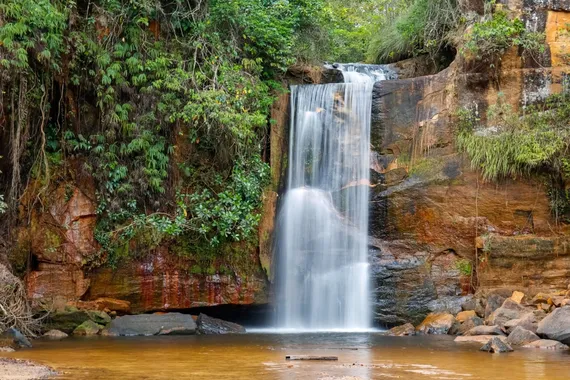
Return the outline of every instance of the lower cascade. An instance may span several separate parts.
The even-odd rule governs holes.
[[[372,88],[377,75],[371,76],[354,70],[343,71],[345,83],[295,86],[291,87],[291,122],[289,156],[288,186],[279,216],[280,233],[277,246],[279,258],[278,287],[278,326],[285,329],[302,330],[365,330],[371,326],[367,245],[369,180],[370,131]]]

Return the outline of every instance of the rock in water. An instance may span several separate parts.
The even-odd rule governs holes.
[[[541,339],[532,342],[523,346],[525,348],[538,348],[542,349],[561,350],[568,350],[569,348],[570,347],[558,341],[554,340],[545,339]]]
[[[59,330],[52,329],[44,334],[43,333],[43,337],[55,340],[63,339],[69,336],[65,333]]]
[[[570,306],[564,306],[564,307],[555,309],[552,313],[546,316],[543,320],[539,322],[537,332],[538,335],[551,339],[559,341],[565,344],[570,344]]]
[[[509,335],[507,339],[507,343],[513,346],[518,346],[527,344],[535,341],[540,339],[536,334],[519,326],[517,326]]]
[[[505,336],[482,335],[481,335],[476,335],[478,336],[457,336],[454,341],[454,342],[463,343],[486,343],[491,339],[495,337],[500,339],[504,342],[506,342],[507,337]]]
[[[469,330],[464,333],[465,336],[489,335],[505,335],[503,331],[497,326],[477,326]]]
[[[6,330],[3,335],[13,340],[13,341],[17,346],[31,348],[32,346],[31,342],[28,339],[28,338],[15,328],[11,327]]]
[[[80,325],[73,331],[73,335],[86,336],[91,336],[96,335],[101,331],[103,327],[94,322],[90,320],[86,321]]]
[[[479,349],[482,351],[484,351],[492,353],[499,353],[512,352],[513,350],[511,346],[507,343],[502,341],[501,339],[497,337],[492,337],[486,344]]]
[[[421,334],[431,334],[442,335],[447,334],[453,325],[455,321],[455,319],[453,315],[446,313],[430,313],[424,320],[416,329],[417,332]]]
[[[192,335],[196,333],[197,326],[191,315],[187,315],[179,313],[168,313],[164,314],[152,314],[130,315],[118,317],[111,322],[108,330],[106,333],[111,336],[139,336],[162,335]]]
[[[197,325],[197,330],[199,334],[241,334],[246,332],[245,328],[238,324],[211,317],[201,313],[196,321]]]
[[[415,327],[410,323],[408,323],[403,325],[395,327],[389,330],[386,334],[386,335],[393,336],[410,336],[415,335]]]

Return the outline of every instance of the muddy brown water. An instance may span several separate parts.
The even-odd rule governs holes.
[[[519,349],[512,353],[492,354],[478,351],[479,344],[453,343],[453,337],[443,336],[408,337],[387,337],[374,333],[349,334],[333,333],[309,334],[249,334],[226,336],[149,337],[139,338],[71,338],[61,341],[36,341],[34,348],[0,356],[27,359],[51,366],[61,373],[57,379],[258,379],[421,379],[474,380],[485,379],[501,380],[505,379],[570,380],[570,351],[553,351],[534,349]],[[338,362],[287,362],[285,355],[315,355],[338,356]]]

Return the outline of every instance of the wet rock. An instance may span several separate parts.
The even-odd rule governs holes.
[[[210,317],[202,313],[198,317],[196,322],[197,326],[197,332],[200,334],[242,334],[246,332],[245,328],[238,324],[211,317]]]
[[[11,342],[7,344],[6,343],[0,344],[2,346],[6,346],[11,345],[12,342],[16,347],[22,347],[31,348],[32,345],[28,338],[25,336],[18,330],[16,328],[10,327],[1,334],[0,339],[4,342]]]
[[[447,313],[430,313],[419,326],[416,327],[416,331],[421,334],[427,334],[442,335],[447,334],[455,322],[455,318],[451,314]]]
[[[509,335],[507,339],[507,343],[513,346],[519,346],[527,344],[535,341],[540,339],[536,334],[519,326],[517,326]]]
[[[108,329],[108,335],[113,336],[139,336],[162,335],[191,335],[196,333],[196,324],[191,316],[179,313],[167,313],[165,314],[135,315],[130,315],[118,317],[111,322]]]
[[[492,353],[501,353],[512,352],[513,350],[511,346],[507,343],[500,339],[496,337],[492,337],[483,347],[480,348],[481,351],[484,351]]]
[[[489,335],[476,335],[474,336],[457,336],[454,341],[458,343],[486,343],[491,339],[495,337],[501,339],[501,340],[506,342],[507,337],[505,336]]]
[[[415,335],[415,327],[410,323],[408,323],[403,325],[395,327],[389,330],[386,334],[386,335],[391,336],[410,336]]]
[[[94,321],[89,320],[84,322],[76,328],[74,329],[73,334],[73,335],[82,336],[91,336],[96,335],[101,331],[103,327],[100,325],[94,322]]]
[[[465,336],[482,335],[505,335],[504,333],[499,326],[477,326],[469,330],[464,333]]]
[[[485,319],[489,318],[491,314],[503,304],[506,298],[499,294],[489,294],[491,295],[487,296],[485,310]]]
[[[476,313],[474,310],[470,310],[468,311],[463,311],[457,314],[456,318],[458,321],[463,323],[464,322],[469,319],[476,317]]]
[[[42,335],[44,336],[42,337],[50,339],[57,340],[63,339],[68,337],[68,334],[65,333],[59,330],[52,329]]]
[[[523,314],[520,318],[511,320],[505,323],[503,327],[506,331],[510,333],[513,329],[519,326],[534,333],[537,333],[538,324],[541,320],[545,318],[547,314],[542,310],[536,310]]]
[[[555,309],[552,313],[548,315],[541,321],[538,324],[537,335],[550,339],[556,340],[566,344],[570,344],[570,306],[565,306],[560,308]]]
[[[521,304],[524,298],[525,298],[525,294],[522,292],[518,291],[514,291],[510,299],[519,304]]]
[[[497,325],[502,327],[508,320],[519,319],[523,315],[529,312],[528,309],[509,298],[504,301],[501,307],[495,310],[486,320],[487,324],[492,325]]]
[[[554,340],[545,339],[541,339],[532,342],[523,346],[525,348],[538,348],[542,349],[561,350],[568,350],[569,346],[558,341]]]

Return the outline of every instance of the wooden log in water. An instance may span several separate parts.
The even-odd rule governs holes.
[[[312,360],[331,361],[337,361],[339,357],[335,356],[324,356],[304,355],[289,355],[285,356],[286,360]]]

